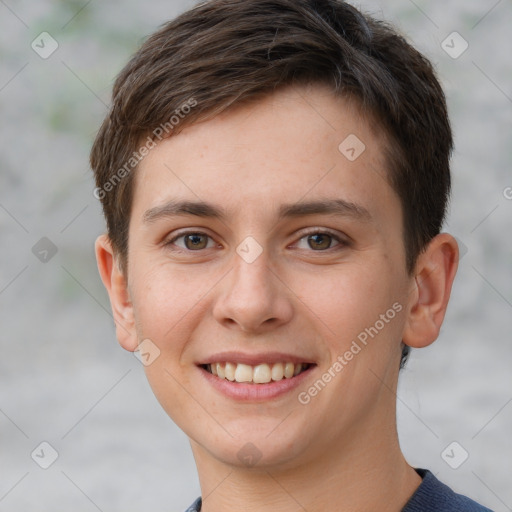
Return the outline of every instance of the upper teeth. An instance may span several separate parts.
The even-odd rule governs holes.
[[[282,363],[268,364],[265,363],[254,366],[240,363],[239,364],[227,362],[225,363],[212,363],[207,365],[207,369],[213,374],[221,378],[237,382],[268,383],[272,381],[278,381],[284,378],[290,378],[297,375],[302,371],[307,368],[307,364]]]

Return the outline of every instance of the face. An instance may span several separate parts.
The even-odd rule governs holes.
[[[207,121],[185,128],[180,134],[158,144],[141,163],[137,171],[129,233],[128,290],[138,342],[149,339],[155,358],[145,369],[154,393],[168,414],[190,437],[195,454],[235,465],[243,464],[246,455],[258,458],[260,464],[275,467],[320,458],[336,449],[348,451],[394,426],[395,389],[410,281],[406,271],[400,200],[387,181],[382,151],[387,140],[347,100],[335,98],[326,87],[286,88],[254,104],[239,107]]]

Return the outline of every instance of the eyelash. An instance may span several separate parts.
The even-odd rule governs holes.
[[[327,235],[337,242],[335,246],[319,250],[310,249],[310,252],[330,252],[338,247],[340,249],[348,246],[349,242],[341,237],[327,230],[315,229],[302,234],[298,241],[300,241],[312,235]],[[189,235],[196,235],[205,236],[213,240],[211,236],[204,232],[192,230],[187,230],[189,231],[182,232],[164,243],[164,247],[171,248],[178,239],[183,238]],[[178,252],[194,253],[195,252],[199,253],[208,248],[196,250],[184,249],[180,247],[176,248],[174,247],[170,250]]]

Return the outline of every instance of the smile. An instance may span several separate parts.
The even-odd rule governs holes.
[[[220,378],[233,382],[241,383],[266,384],[292,378],[297,376],[308,369],[311,365],[308,363],[279,362],[271,364],[263,363],[252,366],[247,364],[226,362],[217,362],[203,365],[202,366],[204,370]]]

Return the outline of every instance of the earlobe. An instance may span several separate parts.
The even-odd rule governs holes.
[[[112,247],[110,240],[106,234],[98,237],[95,244],[95,250],[98,268],[103,283],[107,291],[109,296],[116,328],[116,332],[117,338],[121,346],[127,350],[132,351],[137,349],[138,343],[135,326],[133,307],[128,290],[126,278],[120,268]]]
[[[458,246],[455,238],[447,233],[442,233],[433,238],[426,249],[418,258],[408,308],[406,322],[403,335],[403,342],[411,347],[418,348],[428,346],[437,339],[446,311],[454,279],[458,265]]]

